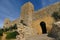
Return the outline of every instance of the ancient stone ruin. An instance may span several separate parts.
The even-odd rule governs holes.
[[[51,16],[56,10],[58,12],[60,8],[60,2],[55,3],[51,5],[41,9],[37,11],[34,11],[34,7],[32,3],[30,2],[28,2],[24,4],[21,8],[21,10],[20,17],[15,20],[10,22],[11,21],[4,20],[7,22],[5,22],[3,27],[5,27],[3,28],[14,26],[12,25],[17,24],[17,28],[19,28],[17,30],[19,34],[18,36],[17,34],[17,38],[16,36],[17,40],[26,40],[27,37],[31,37],[31,36],[44,34],[49,33],[53,27],[52,25],[55,21],[53,17]],[[44,25],[44,26],[43,27],[43,25]]]

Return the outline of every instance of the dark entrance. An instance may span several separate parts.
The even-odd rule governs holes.
[[[47,33],[46,24],[46,23],[42,21],[40,24],[41,28],[42,28],[42,32],[43,34]]]

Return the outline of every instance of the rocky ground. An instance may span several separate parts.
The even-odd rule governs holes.
[[[43,34],[41,35],[37,35],[30,37],[29,37],[25,40],[54,40],[54,38],[48,37],[47,34]]]

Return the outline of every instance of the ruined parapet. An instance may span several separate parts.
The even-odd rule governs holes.
[[[52,13],[57,12],[60,10],[60,2],[58,2],[53,4],[52,4],[39,10],[34,12],[35,13],[33,19],[36,20],[40,18],[42,18],[46,16],[47,16],[47,17],[52,15]]]
[[[17,32],[20,34],[16,36],[16,39],[19,40],[25,40],[24,33],[23,29],[25,28],[23,26],[20,22],[17,26],[18,30],[17,28]]]
[[[20,19],[19,18],[11,22],[11,24],[13,27],[16,23],[16,26],[18,24]]]
[[[20,19],[23,20],[23,21],[27,26],[31,26],[32,22],[32,16],[34,11],[34,7],[32,3],[30,2],[28,2],[24,4],[21,9],[21,14]]]
[[[33,28],[26,26],[24,26],[24,25],[20,23],[16,26],[18,27],[17,31],[19,34],[18,36],[17,34],[17,38],[16,36],[17,40],[23,40],[21,39],[26,40],[26,38],[30,37],[37,34],[36,31],[33,31]]]
[[[4,22],[4,24],[3,28],[9,28],[11,26],[11,22],[9,18],[6,18]]]

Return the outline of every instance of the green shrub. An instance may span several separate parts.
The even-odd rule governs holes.
[[[4,31],[5,32],[9,31],[9,28],[5,28]]]
[[[17,24],[13,24],[15,25],[11,28],[13,29],[17,29]]]
[[[18,32],[14,31],[15,32],[11,32],[7,34],[6,39],[15,39],[16,37],[17,34],[18,36]]]
[[[13,30],[12,27],[9,27],[9,31],[12,31]]]
[[[55,20],[56,21],[60,20],[60,16],[59,12],[54,12],[52,15],[52,16]]]
[[[3,36],[3,31],[4,33],[3,29],[0,29],[0,36]]]

